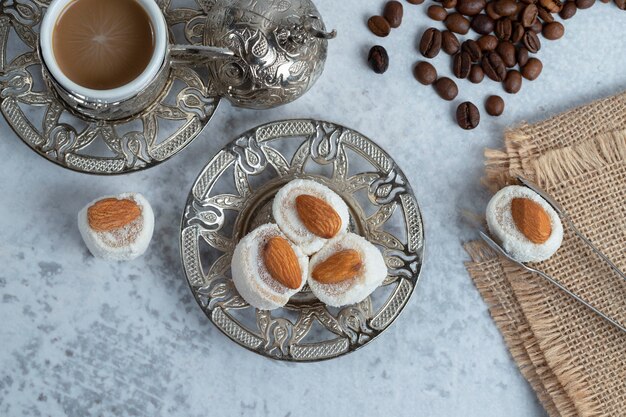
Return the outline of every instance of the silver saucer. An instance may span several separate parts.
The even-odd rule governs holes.
[[[148,168],[166,160],[180,151],[195,139],[209,122],[219,102],[219,96],[208,79],[208,70],[179,66],[171,70],[166,88],[158,99],[139,114],[123,121],[109,122],[94,120],[74,115],[66,104],[54,95],[43,80],[38,47],[39,25],[47,6],[47,1],[22,0],[2,3],[0,10],[0,110],[13,130],[30,148],[49,160],[69,169],[94,174],[120,174]],[[176,1],[158,1],[163,10],[170,29],[171,39],[184,43],[191,43],[191,35],[184,26],[189,21],[202,15],[202,0],[196,0],[195,8],[178,8],[173,5]],[[184,32],[185,42],[174,36]]]
[[[291,361],[316,361],[334,358],[354,351],[372,341],[391,325],[406,305],[418,281],[423,259],[424,239],[422,219],[418,204],[406,177],[390,156],[365,136],[343,126],[316,120],[286,120],[257,127],[241,135],[219,153],[206,165],[192,187],[183,215],[181,229],[181,254],[185,274],[195,298],[207,316],[224,334],[243,347],[270,358]],[[238,240],[255,227],[271,220],[271,205],[273,197],[280,187],[294,178],[314,178],[328,186],[344,198],[350,209],[352,230],[364,236],[382,250],[389,272],[384,284],[362,303],[338,309],[329,308],[317,300],[307,288],[292,298],[286,307],[272,311],[259,311],[249,306],[238,294],[230,277],[230,264],[233,250]]]

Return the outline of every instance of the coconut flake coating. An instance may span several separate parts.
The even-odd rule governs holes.
[[[346,232],[349,222],[349,215],[348,208],[343,199],[329,188],[315,181],[298,179],[291,181],[278,191],[275,197],[272,208],[273,216],[277,224],[285,235],[293,242],[300,247],[305,254],[310,255],[318,251],[328,240],[311,233],[302,222],[298,214],[296,206],[296,198],[301,195],[310,195],[322,199],[332,207],[338,214],[341,219],[341,228],[336,237]]]
[[[328,241],[320,251],[310,259],[308,283],[314,295],[321,301],[329,306],[338,307],[357,303],[362,301],[381,285],[387,276],[387,268],[382,255],[378,248],[359,235],[348,233]],[[360,273],[355,277],[336,284],[322,284],[313,279],[311,275],[316,266],[337,252],[348,249],[353,249],[359,253],[363,263]]]
[[[554,209],[540,196],[529,188],[521,186],[507,186],[496,193],[489,202],[486,211],[486,218],[489,230],[500,243],[507,253],[520,262],[539,262],[550,258],[561,247],[563,236],[563,227],[560,218]],[[547,241],[541,244],[532,243],[517,227],[513,219],[511,207],[513,198],[527,198],[539,204],[546,212],[550,219],[552,231]]]
[[[144,254],[148,247],[154,231],[154,214],[150,204],[145,197],[138,193],[125,193],[118,195],[101,197],[91,202],[80,211],[77,218],[79,231],[87,247],[94,257],[107,260],[124,261],[132,260]],[[124,227],[115,230],[104,232],[95,231],[90,227],[88,219],[88,209],[99,201],[110,198],[122,200],[126,199],[134,201],[141,210],[141,215],[136,219]]]
[[[299,288],[293,290],[281,284],[272,277],[267,269],[263,260],[263,251],[269,239],[279,236],[286,239],[276,224],[265,224],[255,229],[240,240],[234,251],[231,263],[231,270],[233,281],[238,292],[251,306],[263,310],[271,310],[284,306],[292,296],[299,292],[307,281],[309,258],[295,245],[287,239],[290,245],[296,254],[302,274],[302,281]]]

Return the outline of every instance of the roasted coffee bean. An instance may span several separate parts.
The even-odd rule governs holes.
[[[491,35],[487,35],[480,37],[477,41],[477,42],[480,47],[482,51],[493,51],[495,50],[497,46],[499,41],[498,40],[495,36]]]
[[[457,0],[443,0],[442,2],[442,6],[447,9],[451,9],[456,7],[457,3]]]
[[[445,77],[441,77],[433,84],[436,91],[441,98],[448,101],[454,100],[458,94],[458,88],[455,82],[449,78]]]
[[[367,23],[369,28],[371,32],[377,36],[381,37],[385,37],[389,35],[391,28],[389,24],[385,18],[381,16],[373,16],[369,18]]]
[[[504,112],[505,104],[504,100],[499,96],[493,95],[488,97],[485,103],[485,108],[488,114],[492,116],[500,116]]]
[[[468,19],[459,13],[453,13],[449,14],[445,21],[446,28],[451,31],[459,34],[464,35],[468,33],[470,27],[470,23]]]
[[[540,50],[541,46],[541,43],[539,38],[535,32],[531,31],[527,31],[524,36],[523,41],[524,45],[528,50],[528,51],[532,53],[536,53]]]
[[[528,4],[524,9],[521,16],[521,22],[524,27],[531,27],[538,15],[538,10],[536,5],[534,4]]]
[[[479,14],[474,16],[471,23],[471,28],[476,32],[483,35],[489,34],[495,29],[495,24],[494,20],[485,14]]]
[[[577,8],[575,2],[575,1],[570,0],[565,3],[559,15],[563,20],[566,20],[571,18],[576,14]]]
[[[509,18],[503,17],[496,22],[495,35],[501,40],[510,40],[512,33],[512,22]]]
[[[389,59],[388,54],[384,47],[378,45],[374,45],[370,50],[368,56],[368,62],[370,66],[376,73],[381,74],[387,71],[389,63]]]
[[[427,11],[427,15],[432,19],[438,21],[444,21],[448,14],[447,10],[441,6],[437,5],[432,5],[428,7]]]
[[[477,84],[483,81],[484,77],[484,72],[481,66],[477,64],[473,64],[471,69],[468,78],[471,82]]]
[[[423,34],[419,45],[419,49],[422,55],[428,58],[432,58],[438,55],[441,48],[442,36],[440,31],[434,28],[429,28]]]
[[[550,23],[554,21],[554,17],[551,12],[550,12],[546,9],[542,7],[538,7],[538,17],[545,23]]]
[[[548,11],[552,13],[559,13],[561,10],[563,6],[560,0],[539,0],[539,4],[543,7]]]
[[[541,33],[542,31],[543,25],[542,23],[538,18],[529,29],[533,32],[537,34]]]
[[[453,61],[453,72],[456,77],[460,79],[463,79],[468,77],[471,67],[471,62],[470,55],[466,52],[460,52],[455,55]]]
[[[503,82],[504,90],[508,93],[512,94],[516,94],[521,89],[522,85],[522,76],[520,72],[515,70],[509,70]]]
[[[485,8],[486,4],[486,0],[457,0],[456,10],[460,13],[467,16],[473,16],[478,14]]]
[[[513,22],[513,28],[510,40],[514,43],[518,43],[522,40],[525,33],[525,30],[522,24],[518,22]]]
[[[490,3],[488,3],[485,9],[487,15],[493,19],[495,21],[496,21],[501,18],[502,18],[502,16],[496,13],[494,9],[494,3],[492,2]]]
[[[428,62],[424,61],[419,61],[414,68],[414,76],[421,84],[425,85],[429,85],[436,81],[437,77],[437,72],[434,66]]]
[[[513,43],[509,41],[501,41],[496,49],[496,51],[502,59],[506,67],[511,68],[515,66],[517,62],[516,55],[516,49]]]
[[[626,10],[626,0],[615,0],[615,3],[617,7],[621,10]]]
[[[486,76],[495,81],[499,82],[503,81],[506,76],[506,67],[499,54],[495,52],[487,53],[482,61],[482,67]]]
[[[452,55],[456,54],[460,49],[460,43],[458,39],[455,34],[447,30],[442,33],[442,48],[447,54]]]
[[[555,40],[561,38],[564,34],[565,27],[559,22],[552,22],[544,25],[543,30],[543,35],[546,39],[551,40]]]
[[[468,40],[462,43],[461,50],[467,53],[473,63],[479,62],[482,57],[481,49],[477,42],[473,40]]]
[[[423,0],[406,0],[411,4],[413,4],[418,5],[423,3],[425,1]]]
[[[576,5],[578,9],[587,9],[593,6],[595,2],[595,0],[575,0]]]
[[[457,108],[456,115],[457,122],[460,127],[466,130],[470,130],[475,128],[479,125],[480,119],[480,113],[477,107],[473,103],[469,102],[465,102],[460,104]]]
[[[530,58],[526,64],[522,68],[522,73],[523,77],[531,81],[536,79],[541,73],[543,66],[541,61],[536,58]]]
[[[537,0],[521,0],[522,3],[527,4],[533,4],[537,3]]]
[[[403,16],[403,8],[402,4],[398,1],[393,0],[387,2],[384,9],[383,15],[388,22],[391,28],[397,28],[401,25]]]
[[[494,4],[494,11],[499,15],[505,17],[511,16],[517,12],[517,4],[515,0],[496,0]]]
[[[517,54],[517,61],[520,67],[523,67],[528,62],[529,58],[529,54],[528,50],[524,47],[523,46],[518,49]]]

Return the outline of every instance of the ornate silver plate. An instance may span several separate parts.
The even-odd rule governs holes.
[[[0,6],[0,110],[16,134],[32,149],[45,158],[69,169],[96,174],[119,174],[151,167],[173,156],[195,139],[210,120],[219,102],[219,97],[202,69],[197,70],[182,65],[173,67],[166,87],[159,99],[144,111],[122,122],[108,122],[91,120],[74,115],[64,103],[54,95],[43,80],[38,48],[39,24],[50,0],[2,0]],[[176,0],[158,0],[170,28],[171,39],[175,40],[175,34],[183,32],[186,43],[198,37],[197,27],[185,27],[188,22],[201,15],[203,0],[196,0],[196,8],[177,8],[173,4]]]
[[[209,319],[226,335],[241,346],[270,358],[292,361],[316,361],[337,357],[356,350],[379,336],[398,316],[410,298],[418,281],[423,259],[424,240],[422,219],[416,199],[406,178],[391,157],[365,136],[343,126],[315,120],[287,120],[261,126],[244,133],[216,155],[205,167],[195,182],[187,200],[181,227],[181,254],[185,274],[195,298]],[[330,308],[318,301],[306,287],[283,308],[272,311],[262,311],[251,308],[238,294],[229,275],[233,249],[240,238],[258,225],[271,221],[271,206],[274,195],[280,187],[294,178],[313,178],[330,187],[344,198],[350,209],[352,230],[364,236],[382,250],[389,272],[385,282],[369,298],[358,304],[339,309]]]

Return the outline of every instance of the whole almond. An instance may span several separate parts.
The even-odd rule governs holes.
[[[516,226],[521,233],[532,242],[538,244],[542,244],[548,240],[552,232],[550,217],[540,205],[534,201],[527,198],[513,198],[511,205],[512,216]]]
[[[355,250],[349,249],[337,252],[316,266],[312,272],[313,279],[323,284],[334,284],[342,282],[354,277],[358,274],[362,267],[362,260],[360,254]]]
[[[286,239],[279,237],[272,237],[265,246],[263,252],[263,259],[266,267],[271,276],[277,281],[286,287],[293,289],[299,288],[302,280],[302,273],[298,259],[293,249]]]
[[[303,194],[297,197],[295,203],[298,214],[305,227],[312,233],[320,237],[328,239],[334,237],[341,229],[342,222],[338,213],[328,203],[321,199],[310,195]]]
[[[121,228],[136,220],[141,214],[141,209],[135,201],[128,199],[107,198],[97,202],[88,208],[87,213],[88,224],[94,230],[98,232],[106,232]]]

